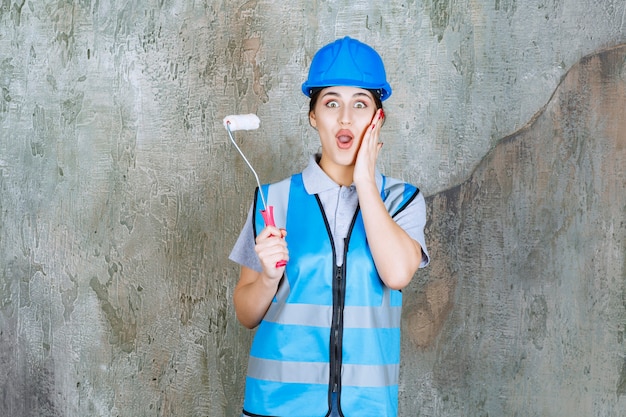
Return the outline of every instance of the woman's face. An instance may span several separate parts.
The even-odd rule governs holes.
[[[320,91],[318,99],[309,115],[311,125],[316,128],[320,137],[322,149],[322,157],[319,165],[331,176],[335,170],[348,167],[353,168],[355,161],[364,133],[371,123],[377,108],[372,92],[361,88],[340,86],[341,87],[327,87]]]

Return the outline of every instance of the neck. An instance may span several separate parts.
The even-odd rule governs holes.
[[[339,185],[348,187],[352,185],[353,179],[354,165],[344,166],[340,166],[332,164],[325,163],[324,158],[321,158],[318,163],[324,172],[335,182]]]

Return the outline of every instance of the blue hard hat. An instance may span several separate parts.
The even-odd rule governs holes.
[[[315,89],[333,86],[347,86],[379,91],[381,101],[385,100],[391,95],[392,90],[386,79],[386,74],[383,62],[380,56],[373,48],[359,41],[346,36],[321,48],[314,56],[309,69],[308,79],[302,85],[302,91],[308,98]]]

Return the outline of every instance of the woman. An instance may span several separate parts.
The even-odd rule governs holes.
[[[381,175],[376,169],[376,161],[382,145],[378,137],[385,118],[381,103],[392,94],[382,60],[373,48],[346,36],[322,48],[315,54],[302,92],[310,98],[309,122],[319,135],[322,154],[313,156],[304,171],[280,182],[262,187],[268,205],[274,206],[277,227],[265,227],[260,211],[261,203],[258,191],[246,224],[229,258],[241,265],[240,277],[234,292],[234,304],[239,321],[248,328],[258,327],[251,349],[243,411],[245,416],[397,416],[400,339],[401,289],[408,285],[417,269],[426,266],[429,260],[424,241],[425,199],[415,186]],[[278,266],[281,260],[287,261],[286,266]]]

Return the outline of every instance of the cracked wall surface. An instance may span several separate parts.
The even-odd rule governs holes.
[[[405,358],[414,365],[405,367],[405,416],[426,405],[436,415],[614,416],[623,414],[626,409],[624,363],[624,322],[626,318],[626,111],[626,46],[620,46],[584,58],[569,71],[545,108],[523,129],[499,142],[464,183],[429,197],[432,266],[405,296],[410,300],[404,310]],[[417,376],[423,386],[412,388],[409,381]]]
[[[387,102],[380,169],[418,185],[427,196],[429,215],[427,235],[433,261],[405,291],[400,414],[426,416],[613,416],[626,413],[625,310],[625,161],[626,5],[622,0],[516,0],[298,1],[132,1],[126,2],[6,0],[0,6],[0,416],[234,416],[240,412],[250,333],[236,322],[231,300],[238,269],[226,259],[251,203],[254,179],[228,140],[221,121],[226,114],[257,113],[262,128],[236,136],[264,182],[275,181],[301,169],[320,144],[306,117],[308,103],[299,90],[311,59],[321,45],[347,34],[372,44],[383,56],[394,93]]]

